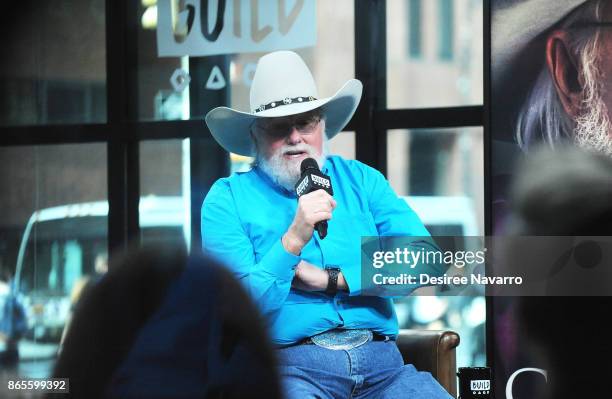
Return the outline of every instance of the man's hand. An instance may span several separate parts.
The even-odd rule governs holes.
[[[282,238],[283,245],[288,252],[298,255],[306,244],[311,238],[313,234],[315,224],[320,221],[332,219],[332,210],[336,208],[336,200],[324,190],[320,189],[304,195],[299,198],[296,214],[290,227]]]
[[[305,261],[301,260],[295,270],[295,275],[292,282],[292,288],[298,289],[304,291],[324,291],[327,289],[328,279],[328,272]],[[348,290],[347,284],[341,271],[338,276],[338,291],[344,291]]]

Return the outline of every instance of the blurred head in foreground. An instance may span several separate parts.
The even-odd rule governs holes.
[[[550,150],[541,150],[528,157],[520,168],[514,190],[514,232],[525,235],[542,236],[612,236],[612,158],[569,146]],[[610,296],[592,297],[572,295],[571,284],[564,289],[568,296],[521,297],[520,316],[524,320],[522,332],[542,356],[539,360],[549,372],[548,398],[573,398],[591,396],[608,389],[607,380],[612,371],[610,366],[602,365],[600,359],[608,359],[612,353],[612,344],[603,325],[608,316],[612,301]],[[604,258],[596,268],[572,271],[578,277],[591,276],[592,295],[611,291],[609,286],[605,291],[597,290],[599,275],[611,273],[597,268],[612,267]],[[575,259],[578,255],[576,246],[572,254]]]
[[[85,293],[78,305],[61,354],[54,371],[54,377],[70,378],[70,395],[80,398],[112,397],[127,398],[219,398],[280,397],[273,355],[257,311],[237,281],[223,268],[206,258],[194,255],[188,256],[182,248],[141,250],[131,254],[114,266],[102,280]]]
[[[608,156],[587,151],[569,145],[552,150],[542,148],[526,158],[518,170],[513,192],[513,230],[525,235],[549,235],[554,236],[577,235],[599,235],[606,236],[612,234],[612,159]]]

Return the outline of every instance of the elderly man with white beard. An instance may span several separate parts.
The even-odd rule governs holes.
[[[352,78],[330,98],[319,98],[311,72],[299,56],[291,51],[278,51],[262,57],[257,66],[250,92],[251,112],[241,112],[225,107],[215,108],[206,117],[206,122],[216,140],[229,152],[255,157],[255,163],[250,171],[219,179],[209,191],[202,208],[202,234],[204,250],[226,264],[247,289],[267,320],[272,341],[278,347],[279,371],[286,398],[369,398],[450,398],[448,394],[429,373],[417,371],[412,365],[405,365],[395,342],[398,332],[398,323],[391,298],[362,295],[361,262],[361,237],[366,236],[403,236],[430,237],[428,232],[416,214],[393,191],[381,173],[359,162],[327,155],[326,142],[340,132],[355,112],[362,92],[362,83]],[[317,190],[297,197],[295,186],[301,176],[300,165],[305,158],[313,158],[333,185],[333,197],[325,190]],[[324,239],[314,233],[316,223],[328,220],[328,234]]]
[[[533,75],[535,79],[528,90],[514,123],[515,137],[520,147],[526,152],[533,145],[542,142],[554,147],[555,143],[562,141],[573,143],[585,149],[612,155],[611,107],[612,103],[612,73],[612,3],[604,0],[518,0],[498,1],[493,4],[498,6],[493,15],[494,36],[492,53],[494,85],[499,87],[506,83],[514,90]],[[508,91],[504,95],[494,88],[499,97],[508,96]],[[494,107],[507,100],[494,101]],[[513,92],[510,97],[521,93]]]

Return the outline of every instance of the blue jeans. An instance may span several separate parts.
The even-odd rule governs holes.
[[[348,350],[332,350],[313,345],[299,345],[277,350],[282,386],[286,399],[319,398],[378,398],[447,399],[452,398],[428,372],[419,372],[411,365],[404,365],[401,355],[394,341],[371,341],[359,347]]]

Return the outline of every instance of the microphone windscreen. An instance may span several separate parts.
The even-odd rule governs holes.
[[[303,174],[306,170],[311,169],[315,169],[319,172],[319,168],[317,163],[315,159],[311,158],[307,158],[302,161],[301,166],[301,173]]]

